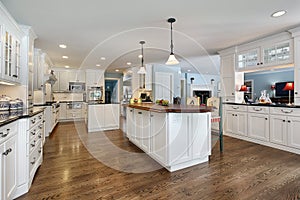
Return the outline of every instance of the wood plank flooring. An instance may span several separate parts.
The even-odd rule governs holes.
[[[224,153],[220,154],[218,144],[213,148],[213,152],[209,162],[171,173],[163,168],[147,156],[141,156],[141,151],[127,140],[121,131],[110,131],[87,134],[84,123],[60,123],[53,133],[46,141],[44,148],[44,161],[37,173],[30,191],[18,199],[23,200],[30,200],[63,199],[67,200],[90,199],[195,199],[252,199],[300,199],[300,156],[298,155],[274,149],[228,137],[224,137]],[[89,152],[84,146],[89,146]],[[122,169],[122,172],[115,169]],[[109,164],[112,168],[105,165]]]

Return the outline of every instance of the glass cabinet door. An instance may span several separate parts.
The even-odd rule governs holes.
[[[291,48],[290,43],[291,42],[287,41],[283,43],[282,43],[272,46],[264,48],[263,52],[264,64],[265,65],[276,65],[290,62],[291,58]]]
[[[238,64],[237,62],[238,69],[242,69],[248,67],[252,67],[258,65],[259,61],[259,49],[254,49],[243,53],[238,54]]]
[[[20,42],[16,40],[15,43],[15,55],[14,70],[14,75],[12,75],[16,78],[19,78],[20,72]]]

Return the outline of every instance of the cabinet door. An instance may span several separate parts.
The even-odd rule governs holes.
[[[11,138],[6,142],[5,143],[5,150],[3,151],[8,152],[4,155],[4,182],[3,180],[4,186],[4,199],[12,199],[14,192],[16,188],[17,178],[16,174],[17,170],[17,154],[16,147],[17,145],[16,136],[14,136]]]
[[[75,82],[76,76],[76,72],[74,71],[61,71],[60,74],[59,80],[60,78],[59,85],[59,90],[62,91],[68,91],[69,89],[69,82]]]
[[[253,49],[249,50],[239,53],[237,57],[237,70],[241,70],[247,68],[256,66],[261,64],[260,61],[260,49],[258,48]]]
[[[150,112],[148,111],[143,111],[142,118],[142,129],[140,141],[141,147],[145,152],[149,153],[150,151],[150,138],[151,140],[150,131]]]
[[[234,76],[235,60],[235,55],[233,52],[232,54],[224,56],[221,56],[221,66],[220,70],[222,78],[223,77],[232,77]]]
[[[234,114],[235,116],[234,120],[233,120],[234,132],[235,133],[239,135],[243,135],[246,136],[247,134],[247,113],[239,112],[238,112]]]
[[[135,134],[135,128],[134,124],[135,126],[134,110],[133,108],[127,108],[126,113],[126,123],[127,129],[126,134],[129,139],[132,140]]]
[[[270,142],[278,144],[285,145],[287,144],[287,121],[285,116],[275,115],[270,115]]]
[[[105,115],[104,118],[105,124],[105,128],[119,128],[119,119],[120,117],[119,104],[106,104],[104,107],[104,111]]]
[[[292,51],[293,51],[291,47],[292,42],[291,40],[287,40],[287,41],[282,42],[275,45],[273,43],[272,45],[263,47],[263,62],[264,66],[273,66],[283,64],[292,63]]]
[[[4,184],[3,186],[4,180],[4,160],[5,156],[4,158],[3,153],[5,152],[4,143],[2,144],[0,144],[0,154],[1,152],[0,161],[0,181],[1,185],[0,186],[0,198],[2,199],[4,195]]]
[[[163,164],[167,165],[167,131],[166,118],[166,114],[164,113],[159,113],[151,112],[151,136],[152,140],[151,149],[152,155]]]
[[[233,129],[234,117],[234,113],[230,111],[225,111],[225,119],[224,117],[225,121],[224,126],[225,133],[233,133]]]
[[[133,139],[133,143],[134,141],[138,147],[142,146],[140,145],[141,137],[143,129],[143,121],[142,114],[143,114],[141,110],[137,109],[134,110],[135,120],[135,135]]]
[[[223,79],[222,77],[221,84],[222,88],[221,89],[221,96],[224,97],[226,102],[226,98],[234,98],[235,92],[235,82],[234,77],[224,77]]]
[[[287,118],[288,126],[288,146],[293,147],[300,149],[300,136],[299,132],[300,128],[300,117],[289,117]]]
[[[269,116],[264,114],[248,113],[248,136],[252,138],[261,140],[265,141],[269,141]]]
[[[67,103],[60,103],[60,111],[59,118],[60,120],[64,120],[67,119]]]

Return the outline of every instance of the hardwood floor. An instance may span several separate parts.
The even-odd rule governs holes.
[[[220,154],[218,144],[213,148],[213,152],[209,162],[171,173],[163,168],[150,158],[146,156],[136,147],[128,141],[121,131],[110,131],[88,134],[83,123],[60,123],[50,137],[46,141],[44,148],[44,161],[37,173],[30,191],[18,199],[22,200],[57,199],[75,200],[84,199],[201,199],[300,199],[300,156],[298,155],[274,149],[228,137],[224,137],[224,153]],[[114,145],[121,147],[114,149]],[[112,166],[108,168],[105,164]],[[122,169],[122,172],[115,169]]]

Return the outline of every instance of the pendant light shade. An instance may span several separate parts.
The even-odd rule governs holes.
[[[136,73],[141,74],[146,74],[146,70],[144,66],[144,57],[143,50],[143,46],[145,43],[145,41],[140,41],[141,47],[141,66],[138,72]]]
[[[172,24],[177,20],[174,18],[170,18],[166,21],[171,24],[171,45],[170,43],[171,52],[167,62],[164,64],[168,65],[172,65],[179,64],[179,62],[176,58],[173,51],[173,46],[174,48],[173,41],[173,35],[172,30],[173,32],[173,28]]]

